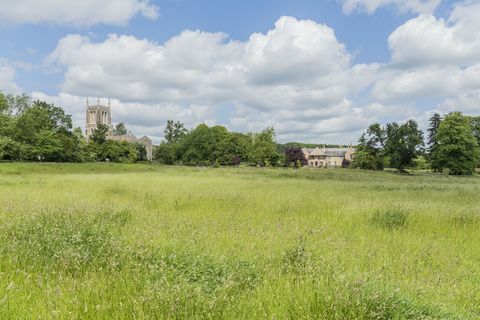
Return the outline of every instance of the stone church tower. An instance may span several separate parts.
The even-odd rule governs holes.
[[[152,161],[153,157],[153,144],[150,138],[146,137],[138,138],[130,132],[125,135],[115,135],[113,129],[111,115],[110,98],[108,101],[108,105],[106,106],[100,104],[100,99],[97,99],[97,104],[91,105],[90,106],[89,102],[87,97],[86,106],[86,138],[87,142],[88,142],[94,131],[100,123],[108,126],[109,130],[107,133],[107,139],[117,141],[125,141],[131,143],[138,143],[144,146],[146,151],[146,156],[148,161]]]
[[[86,136],[87,142],[99,124],[103,124],[109,126],[109,135],[113,134],[112,133],[113,129],[111,117],[110,99],[107,106],[100,104],[100,99],[97,99],[97,104],[90,105],[87,97],[86,108]]]

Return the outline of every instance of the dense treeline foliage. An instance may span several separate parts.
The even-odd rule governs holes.
[[[414,120],[410,120],[403,124],[390,123],[383,127],[378,124],[372,124],[361,137],[353,163],[354,167],[366,169],[381,170],[385,167],[395,168],[401,171],[413,167],[424,169],[429,168],[438,172],[446,171],[453,175],[471,175],[480,163],[479,145],[480,141],[480,117],[468,117],[459,112],[453,112],[443,117],[436,113],[430,119],[430,125],[428,129],[427,147],[424,146],[423,133]]]
[[[73,129],[71,116],[66,114],[63,109],[42,101],[32,101],[27,95],[5,95],[0,92],[0,160],[23,161],[81,162],[86,161],[100,161],[133,162],[145,159],[145,148],[139,145],[126,142],[108,140],[107,135],[109,128],[101,125],[94,133],[91,140],[87,144],[80,128]],[[116,129],[118,133],[126,132],[124,124],[119,124]]]
[[[83,162],[90,161],[134,162],[147,159],[145,147],[139,144],[109,139],[108,135],[124,135],[128,132],[124,123],[119,123],[112,129],[104,125],[99,125],[89,140],[85,139],[80,128],[73,128],[71,116],[66,114],[62,108],[40,101],[33,101],[26,95],[5,95],[0,92],[0,160],[19,161]],[[475,168],[480,166],[480,117],[468,117],[459,112],[453,112],[443,117],[436,113],[431,118],[425,145],[424,136],[416,121],[410,120],[402,124],[393,122],[382,126],[377,123],[371,125],[359,140],[353,162],[344,160],[341,166],[375,170],[394,168],[401,172],[411,168],[444,172],[455,175],[469,175],[475,172]],[[161,163],[200,166],[237,166],[242,163],[254,166],[271,166],[302,167],[308,163],[301,148],[313,148],[319,145],[297,143],[277,144],[274,129],[268,128],[258,133],[247,133],[229,132],[225,127],[202,124],[191,130],[187,130],[181,122],[169,120],[164,131],[165,140],[155,149],[154,158]],[[323,145],[327,147],[343,147],[335,145]]]
[[[216,126],[210,127],[205,124],[201,124],[190,131],[186,130],[181,122],[168,121],[165,130],[165,141],[158,146],[155,151],[155,159],[165,164],[176,164],[206,166],[234,165],[238,165],[242,162],[258,166],[280,166],[284,165],[284,157],[282,153],[278,152],[275,139],[275,134],[273,128],[268,128],[257,134],[246,134],[234,132],[229,132],[224,126]]]

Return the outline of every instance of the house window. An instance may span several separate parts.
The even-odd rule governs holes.
[[[315,166],[318,166],[318,161],[315,161]]]

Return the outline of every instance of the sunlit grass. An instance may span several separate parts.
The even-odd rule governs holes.
[[[84,164],[70,165],[37,164],[0,164],[0,319],[133,319],[203,319],[235,318],[312,319],[474,319],[480,318],[480,234],[479,177],[451,177],[439,175],[405,175],[347,170],[312,170],[237,168],[181,168],[150,165]]]

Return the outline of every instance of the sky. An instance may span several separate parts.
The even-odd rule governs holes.
[[[157,143],[161,141],[166,120],[180,120],[190,129],[201,123],[224,126],[233,131],[251,132],[274,126],[279,142],[296,142],[353,144],[370,124],[414,119],[425,129],[432,114],[459,111],[473,115],[480,115],[480,0],[453,1],[441,0],[255,0],[81,0],[0,0],[0,89],[5,93],[27,93],[35,99],[41,99],[62,107],[73,117],[74,125],[84,127],[86,98],[93,104],[99,98],[104,105],[110,97],[113,123],[123,122],[136,136],[148,135]]]

